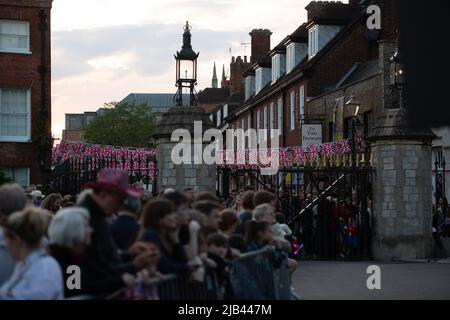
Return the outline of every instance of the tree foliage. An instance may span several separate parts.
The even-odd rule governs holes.
[[[146,103],[138,105],[125,103],[119,105],[114,103],[104,104],[108,107],[103,115],[95,117],[85,128],[84,139],[89,143],[96,144],[120,146],[145,148],[149,146],[150,140],[154,132],[156,124],[155,117],[150,108]]]

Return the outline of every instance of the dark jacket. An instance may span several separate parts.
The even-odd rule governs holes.
[[[80,295],[88,294],[100,299],[101,295],[106,295],[115,291],[124,286],[122,279],[115,276],[97,279],[97,278],[90,277],[89,273],[85,272],[86,268],[86,256],[76,256],[70,249],[53,244],[49,246],[49,252],[58,262],[63,272],[64,286],[64,295],[66,298]],[[74,275],[74,273],[67,273],[69,266],[75,266],[73,265],[80,267],[81,274],[80,275],[80,289],[69,289],[67,285],[67,281],[70,276]]]
[[[215,270],[219,284],[224,288],[224,299],[227,300],[231,300],[233,297],[233,291],[230,279],[229,261],[228,261],[217,255],[212,253],[208,253],[208,258],[212,260],[216,263],[217,267],[216,266]]]
[[[85,208],[90,212],[90,224],[93,230],[92,241],[86,251],[86,261],[82,272],[86,272],[87,281],[107,280],[117,284],[117,289],[124,285],[121,279],[123,274],[127,272],[132,273],[136,272],[135,266],[130,262],[124,262],[120,256],[116,245],[113,240],[109,226],[106,220],[106,215],[89,194],[79,206]]]
[[[145,229],[145,230],[139,239],[141,241],[154,243],[159,249],[160,253],[160,258],[158,266],[158,270],[164,274],[172,273],[179,274],[186,274],[189,270],[186,253],[181,243],[176,244],[173,249],[171,255],[167,250],[164,245],[159,235],[155,230],[151,229]]]
[[[245,210],[247,211],[244,211],[239,214],[239,218],[241,222],[236,228],[235,231],[235,233],[240,235],[243,236],[245,235],[245,230],[246,222],[250,220],[252,220],[252,213],[253,212]]]
[[[134,217],[127,215],[120,215],[110,226],[112,236],[114,241],[118,247],[120,249],[124,251],[128,249],[136,237],[140,227],[137,221]]]

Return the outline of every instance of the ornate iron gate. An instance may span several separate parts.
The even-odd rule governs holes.
[[[280,210],[285,216],[298,241],[301,256],[315,258],[369,259],[371,255],[370,250],[370,241],[372,221],[372,167],[364,166],[358,168],[338,167],[294,167],[280,169],[276,175],[270,176],[262,176],[259,169],[232,169],[228,167],[221,167],[217,169],[217,192],[220,197],[228,198],[231,190],[239,192],[249,187],[256,190],[267,190],[277,195]]]

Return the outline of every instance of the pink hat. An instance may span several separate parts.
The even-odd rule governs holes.
[[[133,197],[140,197],[140,193],[133,189],[129,184],[129,178],[126,170],[115,168],[104,168],[98,173],[96,182],[90,182],[86,184],[86,188],[100,188],[119,193]]]

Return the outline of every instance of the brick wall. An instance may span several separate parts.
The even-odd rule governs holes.
[[[245,88],[245,81],[243,77],[243,73],[250,67],[250,63],[247,62],[247,58],[245,55],[244,60],[239,56],[235,59],[233,56],[230,65],[230,79],[229,81],[230,95],[239,94],[244,92]]]
[[[254,29],[249,33],[251,37],[251,61],[250,59],[251,64],[258,62],[264,59],[267,55],[271,48],[270,45],[270,37],[272,33],[267,29]]]
[[[41,100],[41,76],[39,72],[39,67],[41,64],[41,38],[39,13],[42,8],[47,16],[47,26],[45,48],[45,61],[47,69],[47,74],[45,80],[45,89],[46,93],[45,97],[48,114],[45,123],[47,133],[51,135],[51,91],[50,24],[50,14],[51,0],[30,1],[22,0],[20,1],[0,0],[0,19],[21,20],[29,21],[30,31],[30,50],[33,54],[26,54],[0,53],[0,68],[2,72],[0,79],[0,87],[5,87],[28,88],[31,90],[31,131],[32,139],[36,137],[36,133],[42,101]],[[32,143],[10,143],[0,142],[0,166],[7,167],[30,167],[30,183],[43,183],[44,178],[40,168],[38,156],[38,149],[36,145]],[[51,155],[49,151],[46,157],[48,166]]]
[[[359,115],[363,115],[365,112],[372,111],[374,124],[383,111],[383,103],[382,78],[381,73],[373,77],[342,89],[320,96],[306,103],[305,111],[307,118],[315,118],[322,119],[323,129],[323,134],[324,142],[328,141],[329,133],[328,124],[333,121],[333,109],[335,105],[335,101],[344,96],[347,102],[352,92],[360,103]],[[350,116],[349,111],[344,106],[344,118]],[[361,126],[358,130],[358,135],[363,134]]]

